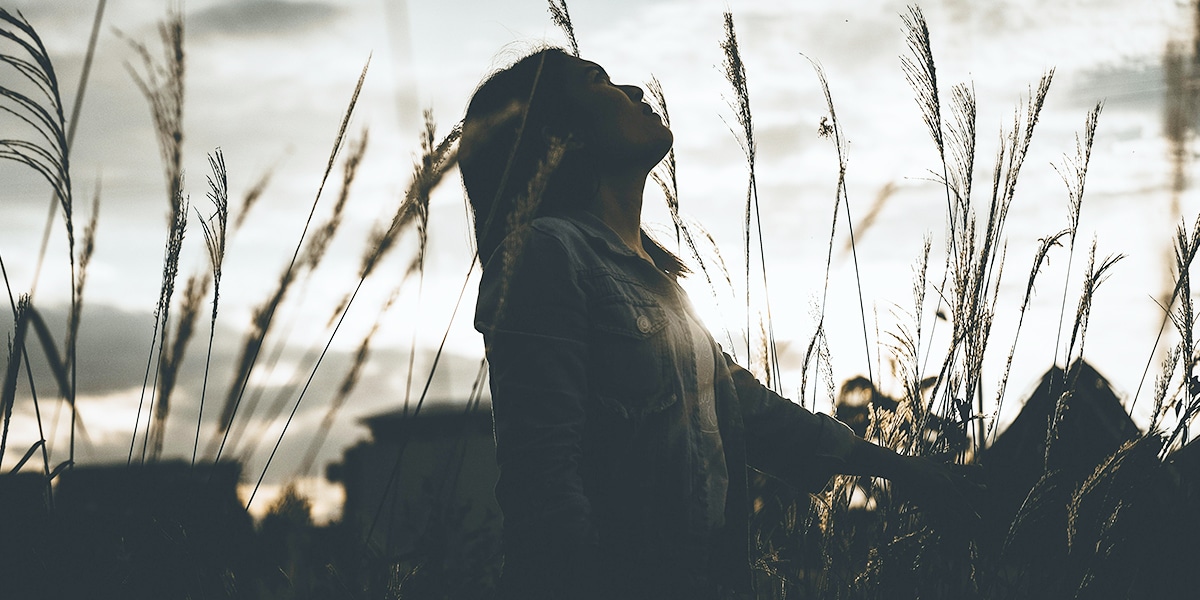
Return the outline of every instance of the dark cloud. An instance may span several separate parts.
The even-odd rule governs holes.
[[[339,17],[343,11],[338,7],[322,2],[291,2],[279,0],[236,0],[202,10],[189,16],[187,22],[190,35],[279,36],[304,32]]]
[[[155,329],[153,313],[126,311],[109,305],[89,304],[85,303],[78,344],[78,393],[82,395],[103,395],[140,386]],[[393,398],[398,402],[403,400],[403,376],[408,364],[408,352],[386,348],[376,348],[369,359],[378,367],[365,369],[358,387],[374,399]],[[465,400],[480,359],[446,354],[441,359],[429,392],[431,399]],[[228,384],[227,376],[244,340],[241,332],[222,325],[219,315],[214,343],[208,393],[223,396]],[[198,393],[202,384],[209,322],[207,314],[201,314],[177,386]],[[326,354],[310,392],[314,398],[331,398],[352,360],[352,353],[332,350]],[[287,384],[302,383],[312,365],[314,351],[319,350],[326,340],[314,340],[309,348],[299,340],[289,339],[286,347],[281,349],[281,363],[298,365],[300,371]],[[57,306],[38,310],[55,339],[56,352],[62,353],[60,332],[65,331],[66,306]],[[259,376],[271,369],[281,331],[272,330],[256,366]],[[433,350],[418,353],[415,361],[414,394],[418,395],[433,360]],[[40,382],[52,381],[41,346],[31,342],[34,379]],[[11,319],[0,324],[0,337],[11,336]],[[178,309],[176,305],[171,314],[173,335]],[[377,347],[385,340],[375,340]]]
[[[78,393],[82,396],[103,396],[128,390],[127,409],[136,406],[154,330],[154,316],[148,312],[132,312],[105,305],[86,305],[79,340]],[[229,450],[259,469],[277,434],[261,437],[271,424],[281,424],[295,405],[315,359],[314,348],[305,348],[302,341],[291,340],[283,350],[281,364],[295,364],[286,377],[268,376],[272,384],[247,390],[237,417]],[[404,405],[408,352],[382,347],[373,354],[346,406],[338,413],[321,453],[321,464],[339,458],[343,448],[364,436],[362,417],[399,408]],[[335,396],[338,387],[353,360],[350,352],[329,351],[305,394],[284,442],[296,454],[279,457],[277,477],[287,477],[294,471]],[[202,317],[183,366],[168,420],[166,449],[168,455],[190,454],[204,373],[208,320]],[[228,390],[231,369],[244,338],[240,332],[218,324],[208,385],[201,450],[205,449],[216,417]],[[479,367],[480,358],[443,354],[426,396],[430,405],[460,405],[466,400]],[[129,438],[107,435],[99,440],[95,434],[84,444],[82,459],[92,464],[124,458]],[[35,343],[28,345],[39,397],[45,405],[52,405],[58,397],[41,346]],[[415,405],[420,396],[433,361],[433,351],[419,351],[414,364],[411,402]],[[60,333],[65,328],[66,308],[49,306],[42,315],[62,352]],[[275,345],[269,338],[255,373],[269,375],[275,355]],[[32,403],[23,377],[15,412],[31,419]],[[11,336],[11,321],[0,322],[0,337]],[[123,400],[89,400],[118,406]]]

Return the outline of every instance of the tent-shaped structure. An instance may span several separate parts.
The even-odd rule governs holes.
[[[1039,385],[1025,403],[1017,417],[992,445],[982,452],[979,461],[987,473],[989,488],[1000,512],[1006,515],[1014,514],[1031,489],[1048,470],[1060,472],[1062,483],[1076,484],[1094,471],[1098,464],[1141,433],[1106,380],[1087,362],[1077,361],[1067,372],[1055,365],[1044,374]]]

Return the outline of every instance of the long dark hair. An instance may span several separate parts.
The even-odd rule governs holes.
[[[572,55],[560,48],[548,47],[536,51],[488,77],[475,91],[465,115],[459,157],[459,167],[474,216],[475,234],[479,258],[484,265],[507,234],[522,220],[576,209],[596,193],[598,186],[595,164],[581,135],[588,126],[580,120],[581,112],[568,99],[565,82]],[[687,272],[680,260],[647,237],[646,249],[669,274]]]

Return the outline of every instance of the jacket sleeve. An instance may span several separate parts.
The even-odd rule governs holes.
[[[833,475],[844,472],[847,458],[857,438],[849,427],[829,415],[811,412],[765,387],[749,372],[734,362],[730,355],[724,354],[740,404],[746,435],[747,463],[752,467],[783,480],[804,491],[815,492],[824,487]]]
[[[595,588],[597,536],[588,499],[584,492],[579,470],[587,391],[586,367],[588,322],[586,300],[561,240],[534,228],[510,236],[484,268],[476,314],[476,327],[483,333],[489,367],[499,472],[495,495],[504,517],[505,568],[501,579],[501,598],[576,599]]]

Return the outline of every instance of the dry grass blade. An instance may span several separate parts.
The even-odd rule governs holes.
[[[37,400],[37,386],[34,381],[34,372],[29,364],[29,350],[22,343],[19,351],[25,362],[25,376],[29,378],[29,389],[30,395],[34,401],[34,414],[37,421],[37,436],[41,443],[43,473],[47,475],[46,483],[48,497],[53,498],[53,492],[50,488],[50,461],[49,452],[46,448],[46,432],[42,425],[42,406]],[[20,320],[17,300],[12,294],[12,285],[8,278],[8,270],[4,264],[4,258],[0,257],[0,275],[4,279],[5,289],[8,294],[8,303],[12,308],[13,323],[15,327]],[[19,359],[13,358],[11,351],[5,366],[5,373],[12,365],[12,361]],[[8,391],[0,391],[0,407],[5,406],[5,395]],[[12,403],[16,402],[16,388],[12,388]],[[8,390],[6,384],[0,390]],[[17,348],[15,343],[11,348]],[[0,456],[0,460],[4,460],[4,457]],[[12,386],[17,386],[15,381]]]
[[[1078,359],[1082,359],[1085,337],[1096,290],[1107,279],[1110,269],[1117,263],[1124,258],[1123,254],[1110,255],[1101,260],[1098,266],[1095,262],[1096,244],[1094,240],[1089,255],[1089,264],[1086,272],[1069,343],[1067,349],[1067,356],[1070,357],[1078,341],[1078,350],[1075,354],[1077,361],[1071,361],[1077,364]]]
[[[150,396],[147,411],[146,434],[143,439],[142,460],[145,460],[152,426],[159,378],[163,374],[164,358],[164,350],[168,345],[169,338],[170,310],[174,296],[175,286],[178,277],[179,261],[189,216],[189,207],[187,199],[182,196],[183,183],[179,182],[173,188],[181,196],[173,202],[172,221],[165,248],[160,294],[155,312],[156,316],[155,331],[158,337],[156,351],[153,338],[148,359],[147,370],[139,403],[131,445],[130,454],[127,461],[131,463],[133,450],[136,444],[137,429],[149,379],[149,371],[156,354],[159,358],[158,367],[154,371],[154,380],[149,386]]]
[[[818,318],[819,322],[818,331],[822,330],[828,291],[833,249],[835,242],[839,208],[844,205],[846,214],[849,234],[849,243],[854,266],[867,366],[869,380],[874,384],[867,321],[858,264],[853,222],[850,214],[848,193],[846,186],[846,175],[848,164],[846,139],[842,131],[826,76],[820,64],[813,60],[809,59],[820,84],[828,112],[827,116],[822,118],[819,134],[823,137],[829,137],[834,143],[839,163],[839,170],[835,190],[835,200],[832,214],[830,239],[827,248],[827,255],[821,303]]]
[[[862,239],[866,234],[873,227],[879,216],[897,191],[898,187],[892,180],[882,186],[876,195],[875,199],[867,213],[859,219],[857,226],[852,228],[856,233],[857,239]],[[844,259],[845,255],[854,251],[854,245],[848,237],[841,251],[840,258]]]
[[[28,302],[24,310],[24,316],[41,346],[49,368],[55,383],[62,398],[67,401],[69,406],[73,408],[74,404],[69,367],[63,357],[59,352],[52,333],[39,311]]]
[[[743,245],[745,269],[746,339],[747,362],[751,361],[753,354],[751,346],[751,328],[750,323],[752,310],[750,277],[753,198],[755,171],[756,146],[753,133],[745,68],[740,56],[732,14],[727,11],[724,15],[724,25],[725,37],[720,44],[724,55],[724,73],[734,92],[735,100],[728,103],[743,131],[740,137],[735,131],[735,137],[741,146],[749,168],[749,182],[747,188],[743,221]]]
[[[20,309],[20,302],[14,310],[14,317],[20,310],[24,312],[23,318],[32,329],[34,335],[42,347],[46,363],[59,393],[72,413],[72,440],[74,440],[74,430],[77,426],[80,435],[86,439],[86,429],[83,421],[79,419],[76,410],[73,382],[68,364],[59,352],[52,333],[40,313],[31,305],[27,295],[22,297],[27,307]],[[28,357],[28,343],[24,342],[24,349],[26,371],[29,379],[39,426],[39,436],[45,440],[45,435],[41,427],[40,408],[38,404],[36,390],[33,389],[33,378]],[[43,456],[47,473],[49,472],[49,460],[47,447],[43,445]],[[73,465],[73,457],[64,463],[68,467]]]
[[[163,349],[168,337],[169,311],[178,269],[178,258],[188,215],[188,206],[183,190],[182,158],[185,57],[183,42],[184,27],[182,14],[178,7],[169,7],[165,18],[157,24],[161,47],[157,58],[145,44],[120,35],[135,53],[141,64],[141,73],[129,62],[125,66],[150,107],[167,188],[168,214],[168,235],[164,257],[163,277],[157,306],[155,324],[127,462],[131,464],[148,385],[150,398],[142,456],[144,461],[152,422],[159,369],[154,369],[154,383],[149,379],[156,352],[154,338],[158,338],[157,353],[161,365]]]
[[[82,316],[82,300],[88,268],[95,250],[96,232],[97,228],[100,202],[100,187],[98,183],[93,198],[91,213],[83,234],[79,251],[78,265],[76,281],[73,291],[74,296],[68,322],[68,336],[66,345],[68,352],[67,361],[74,369],[75,357],[69,350],[75,348]]]
[[[951,89],[951,120],[946,126],[946,141],[949,147],[949,161],[943,156],[943,174],[946,179],[947,188],[953,199],[953,206],[950,213],[952,222],[956,214],[963,218],[968,214],[973,185],[973,177],[975,165],[977,132],[977,107],[973,88],[965,84],[958,84]]]
[[[574,56],[579,57],[580,53],[575,33],[565,0],[548,0],[550,13],[552,22],[561,29],[567,37],[572,52]]]
[[[158,142],[171,210],[168,222],[173,223],[179,218],[175,215],[182,210],[186,212],[178,200],[182,198],[182,159],[185,64],[183,16],[178,7],[170,7],[164,20],[159,22],[158,29],[161,46],[161,55],[156,59],[145,44],[129,39],[125,40],[139,57],[142,69],[141,73],[130,64],[126,66],[137,86],[149,104]]]
[[[997,390],[995,402],[996,407],[992,415],[990,426],[990,434],[998,431],[996,427],[1005,396],[1006,389],[1017,344],[1025,316],[1035,288],[1036,279],[1046,261],[1050,249],[1057,246],[1061,247],[1061,240],[1070,234],[1070,230],[1065,229],[1053,235],[1040,240],[1027,281],[1026,288],[1018,314],[1018,320],[1014,337]]]
[[[734,90],[735,101],[730,104],[742,129],[742,136],[738,138],[746,158],[749,174],[746,196],[746,206],[743,220],[747,323],[746,329],[747,361],[751,360],[752,315],[751,280],[751,252],[752,226],[757,229],[759,260],[767,324],[767,337],[766,352],[762,354],[762,367],[769,380],[774,373],[774,390],[783,391],[779,376],[781,369],[779,364],[773,324],[760,210],[757,193],[756,174],[756,164],[757,148],[753,130],[752,117],[745,65],[740,55],[732,13],[727,11],[723,15],[725,36],[721,43],[724,56],[724,70],[726,78]]]
[[[677,247],[682,243],[686,245],[715,298],[719,296],[715,282],[710,274],[705,260],[696,242],[695,235],[691,232],[692,227],[703,228],[698,224],[689,224],[680,213],[680,207],[677,174],[677,163],[673,146],[665,158],[652,174],[652,178],[662,191],[675,229]],[[660,81],[653,76],[646,86],[652,104],[669,130],[671,125],[669,112],[664,92]],[[731,288],[732,283],[725,271],[726,279]],[[732,343],[729,349],[734,350]]]
[[[928,264],[933,241],[926,235],[921,252],[913,267],[914,274],[912,286],[913,310],[909,317],[913,323],[910,328],[901,322],[896,333],[889,334],[894,341],[891,351],[896,362],[895,368],[905,391],[904,399],[914,406],[922,406],[922,379],[920,359],[922,342],[924,307],[928,288]]]
[[[344,211],[351,189],[367,147],[369,136],[365,129],[357,142],[351,142],[348,154],[343,165],[343,176],[341,188],[330,217],[313,231],[299,261],[298,268],[307,274],[313,272],[320,264],[343,219]]]
[[[28,296],[22,296],[16,309],[13,338],[8,341],[8,356],[6,364],[3,386],[0,390],[0,410],[3,414],[2,432],[0,432],[0,461],[2,461],[5,453],[12,412],[15,404],[17,380],[19,376],[25,345],[25,338],[28,330],[30,306]]]
[[[51,187],[63,213],[68,245],[72,306],[72,313],[78,312],[75,239],[73,219],[73,202],[69,155],[69,139],[58,82],[52,62],[38,34],[20,14],[15,15],[0,7],[0,41],[6,40],[18,48],[17,52],[0,51],[0,63],[12,66],[22,80],[34,88],[33,96],[0,84],[0,111],[11,115],[30,129],[32,140],[15,138],[0,139],[0,160],[10,160],[25,165],[40,175]],[[73,463],[76,414],[73,377],[69,386],[60,386],[72,410],[71,448]],[[67,355],[73,365],[75,352],[73,338],[68,340]],[[24,354],[23,346],[18,345],[19,353]],[[40,273],[40,257],[36,272]]]
[[[210,334],[206,351],[205,368],[197,418],[197,426],[191,463],[194,467],[197,452],[207,388],[220,295],[220,289],[229,217],[228,182],[227,172],[222,151],[218,147],[213,154],[209,156],[210,173],[208,177],[209,191],[206,196],[213,205],[215,212],[209,219],[198,214],[211,266],[213,292],[212,309],[210,319]]]
[[[40,439],[31,446],[17,463],[10,469],[9,474],[17,473],[33,456],[39,449],[43,449],[45,445],[45,439]],[[8,422],[11,412],[5,414],[5,421],[4,428],[6,437],[8,426]],[[2,460],[4,452],[3,447],[5,442],[0,439],[0,460]]]
[[[340,189],[331,214],[324,222],[314,228],[296,266],[297,277],[300,283],[299,295],[303,297],[313,276],[323,259],[342,222],[348,199],[368,144],[368,133],[365,128],[360,139],[350,142],[348,153],[343,163],[343,175]],[[246,436],[245,432],[256,416],[262,394],[261,390],[257,390],[240,401],[242,418],[239,423],[232,424],[231,436],[236,440],[247,440],[251,443],[245,455],[249,456],[254,450],[260,436]],[[265,363],[269,378],[288,345],[291,327],[285,324]],[[266,422],[272,422],[281,413],[294,389],[290,387],[280,391],[275,402],[268,407]],[[316,358],[317,354],[314,349],[306,355],[303,362],[307,362]]]
[[[500,248],[502,272],[500,292],[492,322],[501,322],[505,315],[506,303],[509,293],[509,286],[516,273],[523,255],[528,229],[524,227],[529,224],[536,215],[551,175],[557,168],[565,154],[569,141],[557,138],[552,138],[548,141],[547,156],[539,161],[537,170],[528,183],[526,194],[517,199],[512,211],[507,215],[506,230],[510,232],[511,241],[506,241]]]
[[[106,0],[99,0],[86,50],[74,101],[66,131],[66,146],[68,153],[72,145],[86,92],[100,29],[106,5]],[[31,297],[37,288],[59,203],[57,195],[51,199],[34,270],[34,280],[30,287]]]
[[[324,442],[335,423],[337,414],[344,407],[359,381],[364,367],[370,358],[371,342],[382,325],[384,315],[388,313],[399,296],[401,286],[396,286],[375,318],[374,324],[358,346],[350,367],[339,384],[337,391],[317,429],[317,434],[312,440],[296,472],[296,476],[301,477],[309,473]]]
[[[1072,265],[1087,172],[1099,115],[1103,104],[1098,102],[1087,116],[1084,131],[1084,141],[1082,145],[1077,133],[1076,138],[1076,152],[1074,157],[1064,157],[1063,166],[1053,165],[1062,179],[1068,191],[1068,216],[1069,248],[1067,270],[1067,275],[1064,279],[1063,295],[1056,338],[1054,359],[1057,364],[1059,347],[1064,322],[1068,282]],[[1069,364],[1069,350],[1068,356],[1064,358],[1064,367]]]
[[[933,58],[928,27],[922,12],[917,5],[909,5],[907,14],[901,15],[906,32],[906,39],[910,54],[902,57],[901,64],[906,78],[916,94],[916,99],[929,133],[934,142],[943,161],[945,161],[945,144],[942,127],[942,121],[935,63]]]
[[[1098,102],[1088,113],[1085,123],[1083,141],[1076,134],[1076,152],[1074,157],[1064,156],[1063,165],[1053,165],[1068,190],[1068,214],[1069,228],[1072,238],[1076,235],[1078,227],[1088,168],[1098,122],[1098,118],[1103,108],[1103,102]]]
[[[52,63],[40,38],[30,24],[20,15],[15,15],[0,7],[0,39],[5,39],[20,48],[20,54],[0,52],[0,61],[13,67],[23,80],[35,88],[36,92],[31,96],[4,85],[0,85],[0,110],[15,117],[32,130],[34,141],[23,139],[0,139],[0,159],[12,160],[28,166],[44,178],[54,191],[65,216],[69,219],[72,206],[68,145],[64,114],[57,79]],[[74,231],[68,227],[69,250],[74,253]]]
[[[232,230],[235,232],[240,229],[250,211],[254,207],[265,192],[274,174],[277,165],[273,165],[264,171],[258,179],[243,196],[240,209],[234,222]]]
[[[369,277],[377,265],[392,249],[405,229],[419,219],[421,215],[427,213],[430,193],[441,181],[446,171],[457,162],[457,141],[461,134],[461,124],[456,125],[439,143],[433,144],[431,115],[426,113],[426,126],[422,133],[422,156],[419,164],[415,165],[413,176],[406,191],[405,196],[387,227],[378,227],[369,236],[359,270],[360,280]],[[344,301],[334,314],[338,314],[345,305]]]
[[[159,368],[160,372],[158,409],[155,413],[149,436],[151,448],[150,453],[150,461],[156,461],[161,456],[165,437],[166,423],[170,408],[170,402],[186,352],[189,343],[194,333],[202,302],[208,291],[209,279],[199,276],[193,276],[188,279],[185,287],[181,312],[173,338],[166,352],[160,353]]]
[[[1049,471],[1044,474],[1029,491],[1010,525],[1002,547],[1002,553],[1008,553],[1015,550],[1017,543],[1027,536],[1040,540],[1041,533],[1049,528],[1054,519],[1054,513],[1062,508],[1055,500],[1059,496],[1058,491],[1064,479],[1059,471]]]
[[[667,154],[652,174],[653,179],[662,191],[675,227],[677,246],[681,240],[683,226],[679,213],[679,198],[677,178],[675,150],[673,144]],[[670,118],[664,91],[660,82],[655,76],[646,85],[646,90],[649,94],[650,101],[666,127],[670,129]],[[694,244],[689,239],[689,245],[694,248]]]
[[[1154,389],[1154,401],[1149,431],[1158,431],[1168,406],[1167,397],[1173,375],[1180,358],[1182,344],[1177,344],[1168,350],[1161,364],[1160,372],[1156,377]]]
[[[1167,324],[1172,317],[1170,308],[1181,295],[1185,285],[1190,286],[1190,280],[1185,277],[1200,248],[1200,216],[1198,216],[1189,235],[1186,223],[1181,222],[1177,229],[1175,252],[1176,281],[1170,297],[1163,308],[1163,317],[1151,351],[1151,358],[1157,351],[1158,345],[1161,341]],[[1147,362],[1130,406],[1129,411],[1133,411],[1149,371],[1153,358]]]
[[[74,453],[76,427],[78,423],[78,413],[74,400],[76,395],[77,375],[77,344],[80,324],[82,319],[83,291],[85,287],[87,271],[94,253],[100,201],[100,185],[97,183],[93,198],[91,214],[88,223],[85,227],[79,254],[76,281],[72,288],[72,301],[68,324],[67,340],[65,345],[66,353],[65,359],[69,370],[71,391],[68,397],[72,408],[70,434],[70,455],[73,461]]]
[[[236,414],[264,339],[270,328],[275,312],[284,299],[295,278],[295,267],[324,188],[342,145],[348,125],[364,83],[369,65],[369,59],[359,77],[338,131],[323,175],[312,204],[310,211],[290,262],[281,276],[276,289],[266,301],[256,309],[242,349],[218,425],[217,434],[221,436],[220,444],[214,455],[214,462],[218,461],[228,438],[229,428]]]
[[[1068,345],[1065,351],[1069,367],[1064,375],[1063,390],[1060,395],[1046,437],[1046,454],[1048,462],[1052,440],[1057,439],[1058,427],[1068,401],[1072,395],[1083,364],[1083,358],[1086,333],[1096,290],[1107,279],[1110,269],[1125,256],[1120,254],[1107,256],[1096,264],[1096,243],[1094,239],[1089,254],[1089,260]]]

